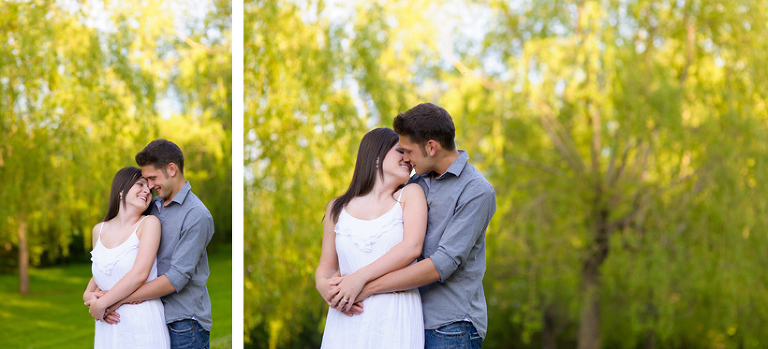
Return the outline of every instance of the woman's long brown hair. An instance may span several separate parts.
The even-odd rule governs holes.
[[[337,221],[342,209],[354,197],[366,195],[373,189],[375,182],[375,177],[377,174],[383,179],[383,171],[382,164],[386,155],[393,146],[399,141],[399,137],[392,129],[386,128],[377,128],[368,132],[361,140],[358,151],[352,180],[346,192],[342,195],[337,197],[331,208],[331,217],[335,223]]]

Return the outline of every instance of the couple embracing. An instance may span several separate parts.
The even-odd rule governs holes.
[[[440,107],[427,102],[398,115],[393,122],[393,129],[379,128],[368,132],[361,140],[351,184],[346,192],[329,203],[325,214],[321,256],[315,277],[317,290],[330,306],[322,343],[323,348],[480,348],[487,329],[487,310],[482,283],[486,265],[484,237],[487,227],[496,209],[495,194],[492,186],[469,161],[468,153],[455,149],[455,128],[450,115]],[[409,180],[411,170],[416,174]]]
[[[183,174],[184,163],[183,154],[179,147],[170,141],[160,139],[151,142],[134,158],[140,168],[126,167],[118,171],[113,179],[107,213],[103,221],[93,227],[92,277],[82,298],[95,321],[95,348],[208,348],[210,331],[212,326],[211,305],[206,285],[209,273],[206,248],[214,232],[213,220],[208,210],[192,191]],[[157,191],[157,197],[153,198],[150,190]]]

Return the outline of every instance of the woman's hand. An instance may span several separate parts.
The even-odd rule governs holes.
[[[98,298],[94,300],[86,303],[89,303],[89,312],[94,319],[98,321],[99,321],[103,320],[107,306],[103,305]]]
[[[330,280],[334,279],[332,278],[328,279],[324,279],[316,283],[316,288],[318,292],[328,305],[333,306],[331,301],[335,295],[337,295],[339,291],[339,286],[332,286]]]
[[[367,281],[357,273],[353,273],[342,277],[337,277],[329,279],[332,287],[337,285],[339,291],[331,300],[332,306],[342,312],[346,312],[352,308],[356,298],[359,294]]]
[[[340,276],[340,272],[341,271],[337,270],[329,277],[316,276],[316,289],[321,296],[329,306],[332,306],[331,303],[332,298],[338,293],[338,286],[331,286],[330,279]]]
[[[84,301],[84,305],[90,307],[91,303],[93,303],[102,295],[98,293],[100,292],[86,292],[83,296]]]
[[[85,305],[89,305],[89,303],[103,296],[106,292],[98,290],[96,291],[88,291],[84,292],[83,297],[83,299],[85,303]]]

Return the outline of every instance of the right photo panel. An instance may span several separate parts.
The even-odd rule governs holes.
[[[768,345],[768,274],[762,272],[768,247],[768,193],[768,127],[766,47],[768,2],[566,1],[334,1],[244,0],[244,344],[245,348],[760,348]]]

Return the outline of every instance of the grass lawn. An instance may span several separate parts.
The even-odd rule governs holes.
[[[82,302],[82,294],[91,275],[90,264],[79,264],[70,266],[30,270],[30,295],[23,296],[18,293],[18,276],[14,274],[0,274],[0,322],[3,333],[0,337],[0,348],[93,348],[94,323]],[[225,245],[209,251],[209,265],[211,273],[207,284],[212,304],[213,329],[211,335],[211,348],[231,348],[232,333],[232,278],[231,245]]]

